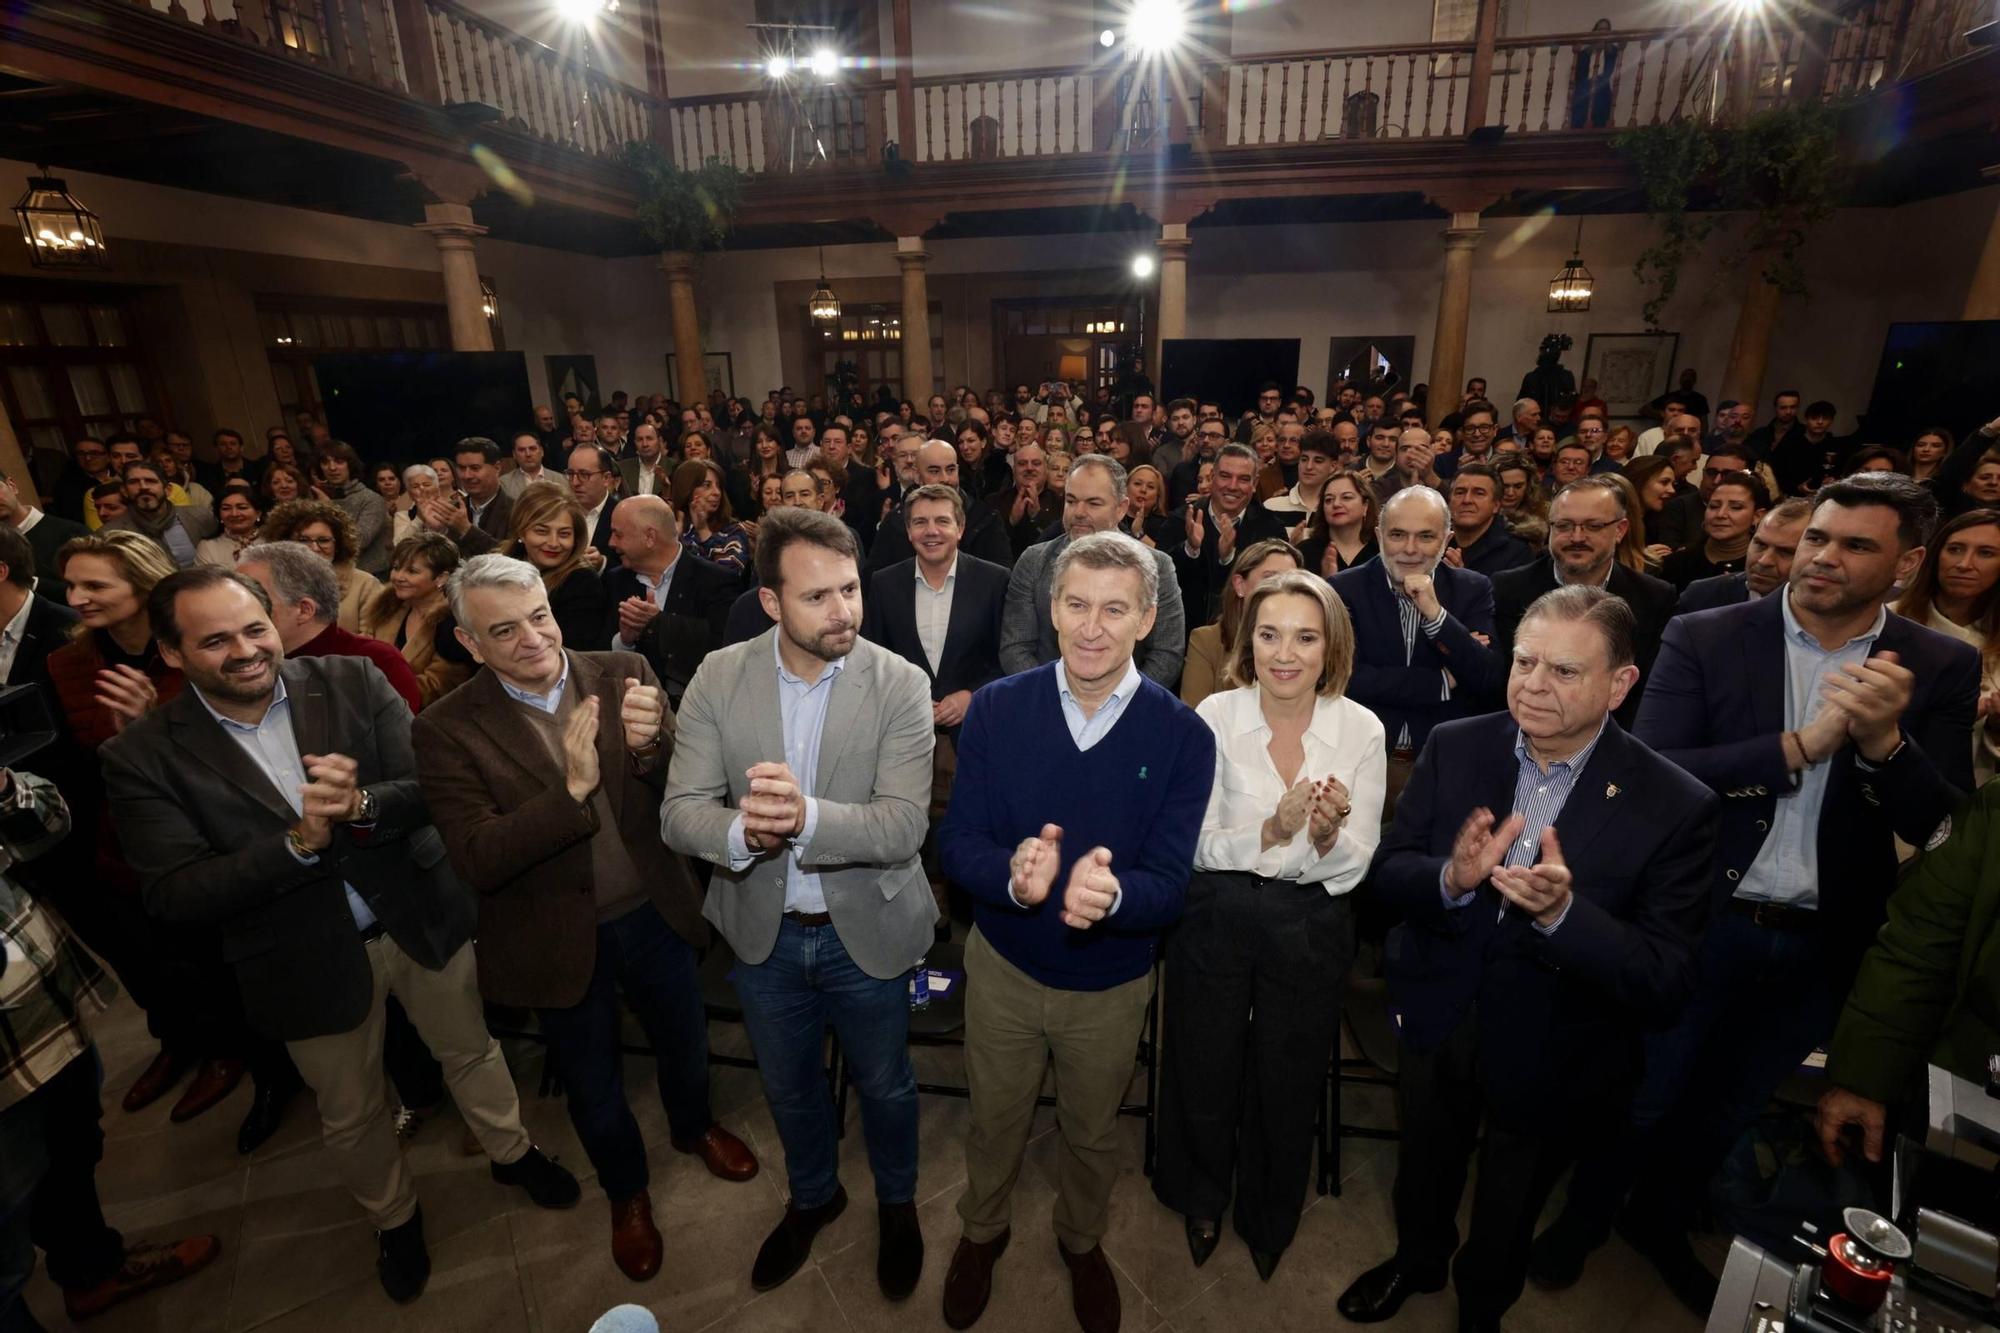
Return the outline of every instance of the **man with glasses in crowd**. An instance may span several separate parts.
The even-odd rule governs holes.
[[[590,545],[615,565],[619,560],[611,541],[611,516],[620,477],[619,468],[595,445],[579,445],[570,453],[565,475],[573,496],[584,510]]]
[[[1168,478],[1168,502],[1170,506],[1179,506],[1198,490],[1202,464],[1214,462],[1218,452],[1228,440],[1227,428],[1221,421],[1195,423],[1190,412],[1186,419],[1191,429],[1194,452],[1183,457]],[[1178,433],[1177,423],[1182,419],[1182,411],[1170,409],[1169,424]]]

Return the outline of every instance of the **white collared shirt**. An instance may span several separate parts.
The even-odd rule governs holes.
[[[647,599],[663,612],[682,548],[678,543],[674,546],[672,559],[654,580],[639,571],[632,570],[646,592]],[[610,647],[613,651],[632,651],[636,645],[625,640],[621,632],[615,631]]]
[[[1303,738],[1305,761],[1295,781],[1339,780],[1350,792],[1350,813],[1324,857],[1312,844],[1309,825],[1285,844],[1262,848],[1262,828],[1287,790],[1267,750],[1273,733],[1263,715],[1260,689],[1252,685],[1212,694],[1195,710],[1216,736],[1216,776],[1194,856],[1199,870],[1244,872],[1266,878],[1321,884],[1331,896],[1351,892],[1363,880],[1378,842],[1386,790],[1385,730],[1373,713],[1348,698],[1319,697]]]
[[[26,623],[33,606],[33,595],[31,591],[14,615],[0,631],[0,683],[13,684],[12,675],[14,662],[25,632]]]
[[[956,553],[941,586],[934,589],[927,580],[921,559],[915,562],[915,605],[917,633],[933,676],[939,672],[953,606],[958,558]]]
[[[43,511],[33,506],[27,506],[19,522],[15,524],[17,531],[25,534],[33,529],[44,516]]]
[[[634,494],[646,496],[657,494],[657,475],[653,466],[642,459],[637,459],[637,484]]]

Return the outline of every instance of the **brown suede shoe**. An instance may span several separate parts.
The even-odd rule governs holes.
[[[1012,1232],[1004,1231],[990,1242],[978,1243],[962,1237],[949,1267],[943,1291],[943,1315],[950,1328],[961,1330],[971,1327],[981,1316],[991,1296],[993,1270],[1008,1244]]]
[[[129,1113],[138,1111],[157,1100],[173,1087],[193,1065],[193,1060],[185,1059],[163,1046],[146,1068],[128,1090],[121,1103],[123,1110]]]
[[[1071,1273],[1073,1310],[1083,1333],[1117,1333],[1122,1318],[1121,1301],[1114,1275],[1100,1245],[1081,1255],[1072,1254],[1058,1240],[1058,1248]]]
[[[92,1287],[63,1290],[66,1314],[74,1323],[89,1319],[134,1296],[180,1280],[207,1266],[221,1251],[220,1239],[213,1234],[190,1237],[170,1244],[135,1245],[127,1248],[123,1264],[115,1274]]]
[[[649,1192],[643,1190],[625,1199],[611,1201],[612,1247],[615,1263],[626,1276],[635,1281],[646,1281],[655,1276],[661,1267],[663,1252],[662,1239],[653,1221]]]
[[[245,1067],[241,1059],[218,1057],[203,1061],[186,1090],[170,1112],[170,1122],[183,1123],[207,1111],[228,1097],[245,1077]]]
[[[673,1142],[676,1151],[699,1157],[715,1177],[734,1182],[748,1181],[758,1173],[759,1163],[752,1150],[733,1134],[717,1124],[711,1126],[700,1138],[689,1143]]]

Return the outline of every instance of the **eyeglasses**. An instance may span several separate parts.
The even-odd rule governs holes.
[[[315,537],[300,535],[296,540],[317,550],[330,550],[334,548],[335,542],[334,538],[330,536]]]
[[[586,479],[595,476],[610,475],[611,469],[585,470],[577,470],[573,469],[565,472],[565,477],[569,480],[574,481]]]
[[[1549,529],[1552,534],[1560,536],[1572,535],[1580,531],[1586,532],[1593,536],[1599,535],[1616,526],[1623,520],[1590,520],[1586,521],[1566,520],[1550,522]]]
[[[1466,423],[1460,427],[1461,434],[1468,435],[1481,435],[1493,433],[1496,428],[1493,424],[1478,425]]]

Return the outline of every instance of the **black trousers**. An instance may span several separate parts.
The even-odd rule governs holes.
[[[1570,1156],[1571,1131],[1580,1117],[1572,1098],[1551,1098],[1564,1109],[1551,1121],[1530,1131],[1494,1123],[1484,1115],[1484,1093],[1478,1070],[1476,1015],[1469,1015],[1438,1050],[1420,1055],[1405,1048],[1399,1055],[1397,1098],[1401,1140],[1393,1196],[1400,1267],[1429,1281],[1443,1277],[1448,1264],[1458,1297],[1460,1318],[1496,1321],[1517,1301],[1524,1287],[1535,1222]],[[1478,1166],[1468,1237],[1461,1247],[1456,1220],[1474,1150]]]
[[[1236,1232],[1255,1250],[1280,1254],[1295,1236],[1309,1181],[1315,1119],[1338,1036],[1340,1006],[1356,946],[1350,897],[1329,895],[1321,885],[1259,878],[1248,874],[1201,872],[1190,883],[1184,913],[1167,945],[1155,1194],[1166,1206],[1189,1217],[1219,1220],[1235,1196],[1232,1218]]]
[[[35,1188],[31,1202],[30,1233],[34,1244],[44,1252],[50,1280],[65,1288],[90,1287],[113,1275],[124,1262],[123,1236],[104,1220],[94,1175],[103,1154],[100,1096],[101,1068],[95,1048],[74,1060],[31,1097],[39,1102],[48,1162],[47,1171]]]

